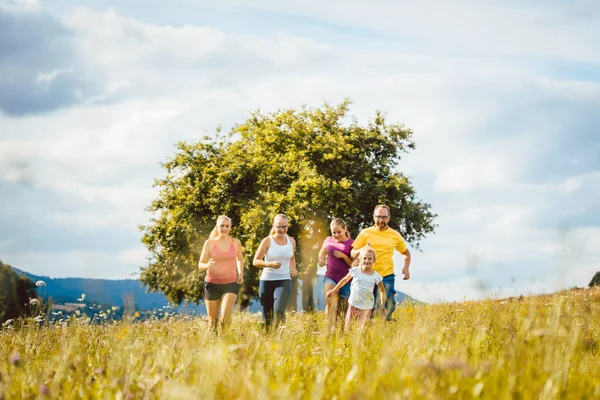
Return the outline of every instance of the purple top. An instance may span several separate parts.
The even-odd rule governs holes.
[[[341,251],[349,257],[352,249],[352,244],[354,240],[349,238],[344,242],[337,242],[331,235],[325,239],[324,244],[326,248],[327,260],[327,270],[325,276],[327,278],[333,279],[334,281],[338,282],[348,274],[350,268],[346,263],[343,258],[336,258],[333,254],[335,250]]]

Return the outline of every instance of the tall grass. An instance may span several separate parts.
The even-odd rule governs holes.
[[[146,323],[111,322],[92,326],[82,318],[40,328],[32,320],[18,328],[5,328],[0,333],[0,392],[6,399],[42,396],[65,399],[84,398],[110,399],[115,398],[193,398],[216,399],[225,398],[288,399],[323,398],[354,399],[377,398],[470,398],[509,399],[600,398],[600,289],[581,289],[543,296],[421,306],[401,305],[396,312],[394,322],[373,321],[364,334],[337,332],[329,336],[324,314],[298,314],[289,316],[286,328],[267,334],[261,329],[258,315],[236,314],[229,332],[220,338],[209,334],[202,318],[174,318]]]

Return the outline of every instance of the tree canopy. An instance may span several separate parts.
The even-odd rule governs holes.
[[[600,286],[600,272],[596,272],[596,273],[593,277],[589,284],[589,287],[598,286]]]
[[[5,264],[0,261],[0,324],[9,319],[14,319],[28,314],[30,310],[29,305],[30,299],[37,299],[36,287],[34,282],[29,279],[25,276],[20,276],[14,271],[10,265]]]
[[[142,241],[151,252],[151,259],[141,270],[141,280],[152,291],[162,291],[176,304],[186,301],[196,303],[202,299],[203,274],[196,267],[203,244],[214,226],[217,215],[226,214],[232,219],[232,236],[239,238],[245,249],[245,301],[255,297],[258,283],[257,269],[251,266],[251,260],[262,238],[267,236],[274,214],[285,213],[290,219],[289,235],[297,239],[297,258],[303,281],[305,309],[312,309],[312,282],[315,276],[317,253],[328,232],[329,221],[334,217],[344,218],[353,233],[372,224],[373,207],[381,202],[389,205],[393,216],[391,226],[399,231],[411,245],[418,248],[420,241],[435,229],[432,207],[418,198],[410,179],[397,169],[402,154],[415,148],[411,130],[400,124],[388,124],[383,113],[377,111],[371,121],[362,127],[349,113],[350,101],[346,100],[337,106],[326,104],[319,108],[284,109],[271,113],[256,111],[225,135],[220,129],[213,137],[207,136],[195,143],[177,142],[175,155],[161,165],[167,173],[154,181],[160,192],[147,208],[152,214],[149,225],[139,227],[143,233]]]

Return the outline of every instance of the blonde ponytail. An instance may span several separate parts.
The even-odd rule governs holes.
[[[348,231],[346,223],[343,219],[339,218],[335,217],[337,218],[333,218],[330,224],[331,227],[336,226],[340,226],[345,230],[345,234],[347,238],[351,238],[349,230]]]
[[[231,225],[231,220],[228,216],[224,215],[222,215],[217,218],[216,224],[214,228],[211,232],[209,236],[209,239],[216,239],[219,235],[219,227],[222,221],[224,220],[228,220],[230,223]]]

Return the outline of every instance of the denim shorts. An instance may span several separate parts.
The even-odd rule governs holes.
[[[340,288],[338,293],[340,298],[348,299],[350,295],[350,287],[351,283],[349,282]],[[330,278],[325,277],[323,282],[325,286],[327,284],[337,285],[338,282]]]

